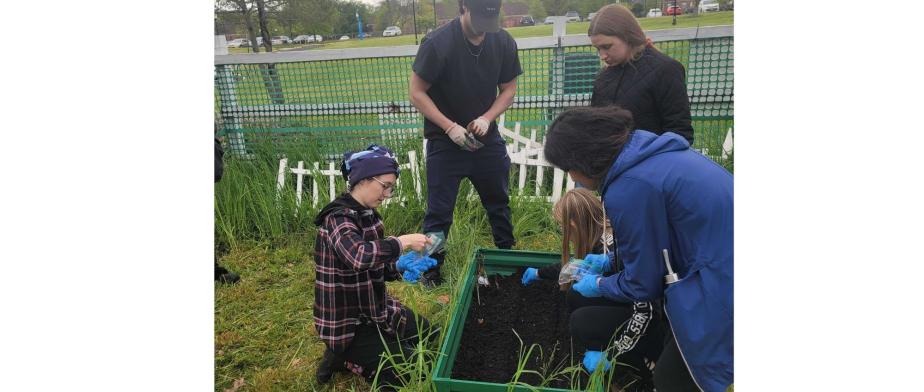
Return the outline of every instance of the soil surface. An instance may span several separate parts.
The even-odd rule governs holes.
[[[459,349],[452,373],[452,378],[505,384],[510,382],[517,370],[521,348],[524,354],[533,343],[541,346],[541,357],[538,349],[533,350],[525,368],[549,375],[574,364],[579,364],[582,358],[581,353],[572,356],[572,346],[568,325],[569,315],[564,292],[559,290],[557,282],[549,280],[538,280],[525,287],[520,282],[522,271],[506,277],[496,275],[489,277],[490,285],[473,288],[471,305],[464,326]],[[537,387],[541,382],[541,378],[533,374],[523,374],[518,380]],[[560,377],[546,385],[557,388],[570,389],[570,380]],[[585,385],[587,376],[581,374],[581,385]]]

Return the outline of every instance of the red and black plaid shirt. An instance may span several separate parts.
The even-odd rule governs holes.
[[[384,237],[383,225],[379,216],[374,210],[363,207],[350,196],[346,194],[339,197],[321,211],[316,220],[319,229],[315,246],[315,301],[313,309],[315,327],[321,339],[334,351],[341,352],[347,348],[352,340],[356,326],[362,323],[375,323],[385,333],[396,335],[396,331],[402,331],[406,323],[401,311],[402,303],[386,294],[385,281],[397,280],[400,276],[395,264],[400,255],[400,242],[394,237]]]

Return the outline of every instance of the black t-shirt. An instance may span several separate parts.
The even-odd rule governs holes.
[[[497,85],[514,80],[522,71],[518,56],[516,41],[503,29],[495,33],[486,33],[481,45],[476,46],[470,43],[463,34],[460,18],[457,17],[449,23],[428,34],[421,43],[413,65],[413,70],[418,76],[431,84],[428,95],[443,114],[463,127],[486,112],[494,102],[498,93]],[[444,130],[425,118],[424,133],[426,138],[446,137]],[[489,133],[480,139],[499,138],[496,123],[492,123]]]

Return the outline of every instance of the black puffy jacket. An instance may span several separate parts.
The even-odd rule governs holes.
[[[620,65],[606,68],[595,78],[591,106],[606,106],[615,104],[632,112],[636,129],[647,130],[659,135],[669,131],[682,135],[692,146],[694,135],[691,120],[689,98],[687,93],[684,68],[681,63],[651,47],[646,47],[639,59]]]

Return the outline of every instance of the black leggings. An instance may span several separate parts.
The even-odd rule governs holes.
[[[418,322],[420,326],[420,331],[424,338],[436,339],[435,333],[431,334],[431,326],[427,319],[418,315],[416,319],[413,311],[405,307],[403,311],[407,320],[404,330],[399,332],[400,338],[384,333],[380,334],[378,327],[373,324],[364,324],[357,327],[350,346],[343,352],[342,357],[346,368],[354,373],[362,376],[370,383],[374,380],[381,360],[384,361],[381,371],[378,375],[377,385],[381,391],[396,391],[401,384],[389,360],[384,359],[385,355],[403,352],[405,358],[409,358],[420,339],[418,332]]]
[[[623,373],[638,378],[631,390],[651,390],[652,386],[657,388],[657,392],[676,392],[699,391],[690,374],[666,323],[662,323],[658,317],[653,317],[647,329],[633,349],[624,353],[615,359],[616,366],[626,366]],[[580,307],[571,314],[570,324],[576,350],[604,351],[611,346],[617,331],[625,326],[634,313],[632,304],[614,303],[606,306],[597,305]],[[655,362],[654,374],[649,369],[647,362]],[[617,368],[617,382],[622,379]]]
[[[633,305],[612,302],[607,305],[595,305],[581,307],[572,312],[570,320],[570,330],[574,341],[576,352],[582,352],[586,350],[597,351],[605,351],[614,344],[614,339],[618,336],[617,331],[624,327],[634,314]],[[651,389],[652,381],[652,375],[647,362],[657,360],[663,345],[663,338],[661,333],[660,324],[657,318],[651,318],[646,330],[641,336],[633,348],[619,355],[614,362],[617,367],[616,380],[619,384],[625,386],[630,380],[637,379],[629,390],[643,391]]]
[[[699,388],[695,383],[683,359],[673,336],[669,336],[666,345],[657,362],[654,372],[654,384],[659,392],[700,392]]]

